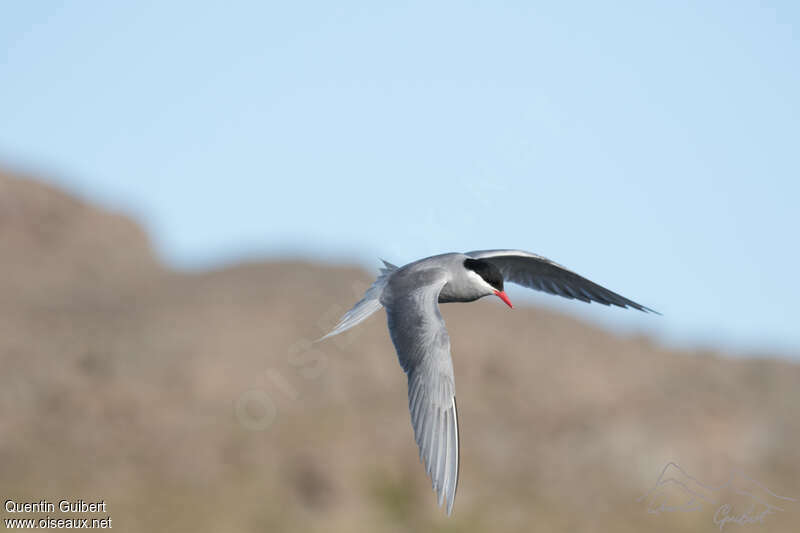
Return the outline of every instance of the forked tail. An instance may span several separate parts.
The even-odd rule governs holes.
[[[382,259],[385,267],[381,268],[379,276],[366,292],[364,296],[354,307],[344,314],[334,329],[330,332],[316,341],[319,342],[327,338],[343,332],[358,324],[382,307],[380,300],[381,294],[388,281],[389,277],[398,267]]]

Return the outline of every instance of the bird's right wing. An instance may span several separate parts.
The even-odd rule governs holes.
[[[641,311],[659,314],[658,312],[635,302],[593,282],[542,256],[520,250],[483,250],[467,252],[467,256],[489,262],[497,267],[505,280],[529,288],[572,299],[576,299],[586,302],[597,302],[604,305],[612,305],[625,308],[630,307]]]
[[[448,280],[447,271],[437,268],[412,271],[392,278],[382,300],[387,313],[389,331],[401,365],[408,376],[409,407],[416,440],[420,451],[420,458],[424,463],[439,498],[439,506],[447,501],[447,513],[451,514],[457,486],[459,462],[459,442],[453,366],[450,354],[450,341],[438,305],[439,293]]]

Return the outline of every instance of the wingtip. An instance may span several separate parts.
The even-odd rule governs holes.
[[[612,302],[609,304],[626,309],[631,309],[640,311],[640,312],[662,316],[662,313],[650,308],[635,302],[629,300],[625,302],[621,305],[618,303]],[[608,303],[603,305],[609,305]],[[598,303],[603,303],[602,301]]]
[[[643,306],[641,306],[641,310],[647,313],[649,313],[654,314],[659,316],[663,316],[662,313],[659,312],[653,309]]]
[[[446,510],[447,516],[451,516],[453,510],[455,498],[455,487],[453,492],[447,495],[446,502]]]
[[[448,494],[446,487],[442,487],[441,491],[437,491],[438,499],[438,507],[444,507],[447,516],[451,516],[454,506],[455,494],[453,493]]]

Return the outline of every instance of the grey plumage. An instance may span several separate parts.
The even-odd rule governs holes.
[[[458,478],[459,450],[454,375],[450,350],[450,341],[438,304],[439,293],[450,278],[448,271],[442,268],[419,265],[415,268],[402,268],[392,275],[380,299],[387,312],[388,327],[401,366],[407,375],[411,420],[420,455],[441,504],[446,501],[448,515],[452,512]]]
[[[576,299],[586,302],[596,302],[607,306],[612,305],[625,308],[630,307],[641,311],[659,314],[659,313],[611,291],[585,278],[542,256],[518,250],[486,250],[468,252],[464,255],[490,262],[499,268],[505,280],[525,287],[550,293],[570,299]]]
[[[409,411],[419,454],[442,506],[445,502],[448,515],[452,512],[458,481],[459,457],[459,438],[453,365],[450,353],[450,341],[438,303],[472,301],[491,294],[496,294],[509,304],[497,272],[507,281],[573,299],[632,308],[648,312],[654,311],[592,282],[541,256],[518,250],[487,250],[470,252],[466,254],[452,253],[425,258],[399,268],[385,261],[380,275],[364,296],[323,339],[351,328],[382,307],[386,309],[389,332],[400,364],[407,376]],[[464,267],[467,258],[473,267],[474,259],[489,262],[492,266],[483,265],[477,270]]]

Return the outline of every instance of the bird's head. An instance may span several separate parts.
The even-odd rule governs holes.
[[[464,262],[464,266],[473,282],[473,284],[479,287],[485,293],[482,295],[496,295],[511,308],[514,308],[504,290],[504,282],[503,277],[499,269],[490,262],[478,259],[467,258]]]

